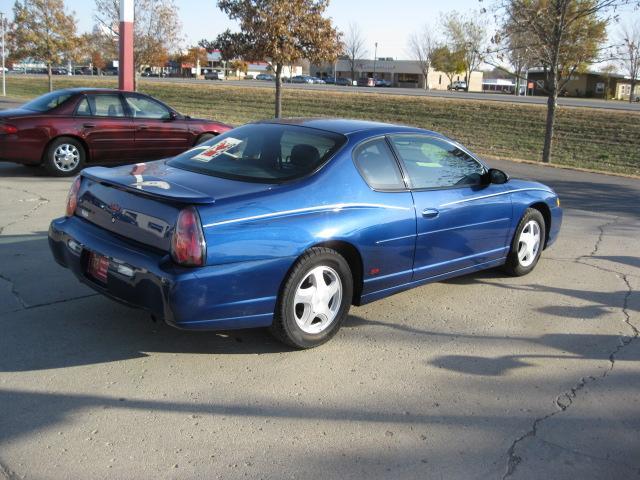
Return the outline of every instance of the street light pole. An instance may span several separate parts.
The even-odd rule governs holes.
[[[2,96],[6,96],[6,84],[5,61],[5,22],[4,13],[0,12],[0,25],[2,29],[1,36],[1,47],[2,67],[1,65],[2,71]]]
[[[376,70],[377,52],[378,42],[375,42],[374,58],[373,73],[373,77],[375,81],[376,75]]]

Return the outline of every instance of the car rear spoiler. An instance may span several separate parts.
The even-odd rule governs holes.
[[[203,205],[215,203],[215,199],[206,194],[167,180],[166,178],[145,174],[141,175],[124,174],[120,171],[115,170],[103,167],[94,167],[83,170],[81,174],[82,177],[107,186],[126,191],[141,196],[152,198],[158,201],[168,203],[193,204]]]

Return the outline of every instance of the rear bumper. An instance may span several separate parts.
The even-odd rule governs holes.
[[[55,259],[59,264],[71,270],[78,279],[98,292],[127,305],[144,309],[174,327],[193,330],[201,329],[208,330],[263,327],[271,324],[280,282],[293,260],[282,258],[234,263],[191,269],[176,267],[167,255],[136,246],[78,217],[55,219],[49,226],[49,245]],[[87,265],[91,251],[109,257],[108,279],[106,284],[94,279],[87,272]]]

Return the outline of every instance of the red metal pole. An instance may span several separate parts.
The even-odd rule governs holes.
[[[118,67],[119,83],[119,89],[124,90],[134,90],[134,68],[133,53],[134,31],[134,0],[120,0],[119,46],[119,63]]]

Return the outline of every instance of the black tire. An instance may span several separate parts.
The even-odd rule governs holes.
[[[511,247],[507,260],[503,268],[507,273],[513,276],[522,276],[531,272],[537,264],[545,244],[546,238],[546,224],[543,216],[539,210],[532,208],[527,208],[516,229],[512,240]],[[519,251],[526,242],[521,242],[521,237],[525,229],[531,231],[532,222],[537,223],[539,230],[539,239],[535,252],[532,257],[527,257],[525,261],[520,259]]]
[[[68,137],[59,137],[50,143],[45,153],[43,165],[48,173],[53,176],[64,177],[77,175],[80,170],[84,167],[86,160],[86,153],[83,145],[76,139]],[[64,163],[56,160],[56,156],[62,152],[66,145],[66,151],[74,153],[77,152],[77,159],[73,161],[73,165],[69,165],[65,170]]]
[[[196,146],[201,144],[215,137],[216,135],[212,133],[203,133],[205,134],[201,134],[197,139],[195,144]]]
[[[347,261],[334,250],[322,247],[314,247],[309,250],[297,260],[286,278],[279,294],[273,321],[270,331],[275,338],[288,345],[298,349],[306,349],[318,346],[328,341],[336,334],[347,315],[351,304],[353,293],[353,277]],[[338,276],[340,281],[341,291],[340,302],[333,320],[328,322],[322,331],[315,333],[310,333],[302,329],[296,319],[297,309],[301,304],[296,305],[294,300],[299,287],[301,288],[310,276],[312,271],[318,267],[325,268]],[[311,318],[314,314],[308,315],[312,322],[308,328],[312,328],[313,324],[320,326],[323,321],[318,318]],[[329,305],[338,298],[334,296],[328,300]]]

